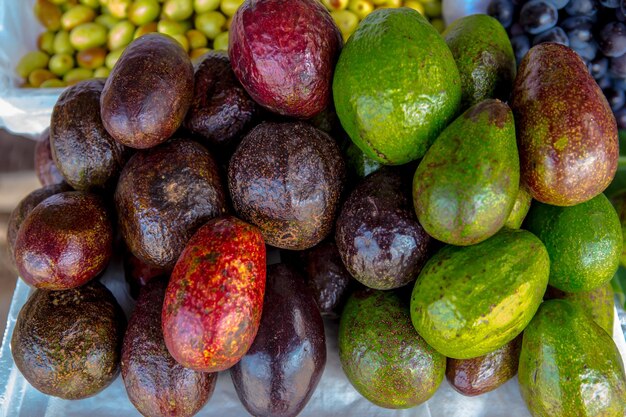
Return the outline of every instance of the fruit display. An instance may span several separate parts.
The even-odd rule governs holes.
[[[622,417],[626,408],[626,375],[613,332],[614,292],[610,283],[624,258],[625,188],[608,193],[620,161],[617,122],[600,88],[575,50],[556,43],[537,43],[517,67],[512,44],[497,19],[486,15],[461,18],[442,33],[413,7],[366,9],[368,2],[337,4],[338,11],[363,10],[363,20],[348,38],[319,0],[249,0],[232,5],[230,49],[206,53],[195,63],[171,34],[149,33],[129,42],[106,79],[82,79],[63,91],[53,110],[49,132],[42,135],[35,159],[42,188],[29,194],[13,212],[7,232],[13,260],[22,280],[35,289],[19,315],[10,339],[13,359],[23,378],[44,394],[65,399],[89,398],[104,390],[122,370],[118,386],[143,416],[189,417],[202,413],[263,416],[337,415],[326,374],[340,374],[342,395],[362,402],[357,414],[425,406],[432,415],[456,415],[467,410],[432,411],[431,404],[484,395],[506,384],[534,417]],[[142,1],[108,0],[109,17],[128,7],[129,22],[113,40],[120,43],[136,27],[159,18]],[[157,27],[192,20],[197,7],[217,8],[218,2],[196,1],[191,6],[165,0]],[[60,16],[60,25],[80,27],[102,17],[86,10],[97,1],[83,1]],[[95,39],[72,31],[69,37],[90,47]],[[104,285],[120,290],[120,303]]]
[[[21,57],[15,68],[16,73],[23,82],[22,86],[30,88],[57,88],[72,85],[82,80],[93,78],[106,78],[125,49],[132,41],[146,34],[156,32],[169,35],[178,42],[191,59],[196,59],[211,51],[227,51],[231,30],[236,37],[243,28],[233,25],[235,13],[245,0],[34,0],[33,13],[45,30],[37,37],[37,50],[28,52]],[[315,8],[328,10],[326,26],[333,28],[346,41],[356,29],[361,20],[378,8],[409,7],[425,15],[440,32],[444,29],[441,0],[319,0]],[[286,17],[299,15],[294,0],[280,7]],[[322,106],[322,101],[306,99],[308,88],[303,84],[298,94],[301,100],[316,106]],[[294,22],[293,28],[311,29]],[[333,55],[333,51],[324,49],[328,54]],[[318,94],[313,88],[310,94]],[[275,89],[277,84],[272,84],[270,88]],[[317,84],[311,79],[312,86]]]

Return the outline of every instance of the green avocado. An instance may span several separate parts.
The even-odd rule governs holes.
[[[410,408],[426,401],[434,394],[445,376],[446,358],[426,343],[415,331],[411,323],[408,306],[396,293],[369,289],[361,289],[351,295],[345,306],[341,317],[338,340],[340,361],[349,380],[359,393],[378,406],[393,409]]]
[[[343,127],[354,143],[370,157],[384,164],[400,165],[422,157],[438,135],[458,112],[461,98],[461,80],[452,54],[439,33],[419,12],[408,8],[385,8],[376,10],[365,18],[344,46],[335,69],[333,84],[333,95],[337,114]]]
[[[511,93],[517,69],[515,56],[508,36],[506,31],[496,19],[490,16],[482,14],[475,14],[455,20],[442,34],[455,59],[461,78],[462,95],[461,106],[463,110],[488,98],[496,98],[504,101],[508,100]]]
[[[584,311],[601,327],[610,335],[613,335],[614,310],[614,292],[611,282],[591,291],[580,292],[576,293],[566,293],[550,286],[545,296],[550,299],[565,299],[578,306]]]
[[[415,173],[413,184],[413,197],[416,213],[421,225],[434,238],[449,244],[465,246],[478,243],[490,237],[503,227],[513,207],[518,194],[520,173],[513,115],[509,107],[499,100],[488,99],[470,108],[444,130],[422,159]]]
[[[508,218],[505,223],[505,226],[514,229],[519,229],[528,213],[532,202],[532,197],[528,190],[524,186],[520,186],[515,202],[511,211]]]
[[[468,359],[487,354],[501,347],[519,335],[530,321],[540,305],[547,286],[549,271],[549,256],[542,242],[528,231],[505,228],[486,241],[470,246],[446,246],[431,258],[420,273],[413,289],[410,306],[412,323],[419,334],[436,350],[448,357],[456,359]]]
[[[519,381],[521,393],[533,417],[581,417],[586,416],[623,417],[626,409],[626,383],[623,364],[618,350],[610,336],[578,307],[566,300],[550,300],[543,303],[535,316],[524,332],[519,367]]]
[[[550,276],[550,285],[563,291],[572,293],[592,290],[601,286],[611,280],[617,270],[623,245],[621,225],[616,212],[604,194],[600,194],[587,202],[568,207],[557,207],[538,202],[533,204],[525,222],[524,227],[538,236],[546,246],[551,259]]]
[[[622,191],[612,196],[610,200],[616,211],[618,215],[620,222],[622,230],[622,240],[623,240],[622,252],[620,255],[620,264],[626,268],[626,242],[623,241],[626,239],[626,191]]]

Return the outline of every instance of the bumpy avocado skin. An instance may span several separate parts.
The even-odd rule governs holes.
[[[547,286],[549,270],[549,258],[545,247],[537,237],[525,230],[514,230],[505,228],[491,238],[481,243],[467,247],[445,246],[427,262],[414,286],[411,299],[411,318],[416,330],[430,345],[448,357],[456,359],[468,359],[487,354],[501,347],[519,335],[530,321],[540,304]]]
[[[535,316],[524,332],[519,367],[519,381],[521,393],[532,415],[536,417],[574,417],[589,416],[622,417],[626,408],[626,380],[624,374],[624,367],[618,350],[610,336],[579,308],[566,300],[550,300],[543,303]]]
[[[516,61],[510,41],[504,28],[495,18],[482,14],[475,14],[458,19],[448,26],[442,34],[455,59],[461,78],[462,95],[461,108],[465,109],[488,98],[495,98],[506,101],[510,96],[517,69]]]
[[[603,193],[586,202],[570,207],[557,207],[537,202],[533,204],[525,222],[524,227],[538,236],[546,246],[551,259],[550,285],[563,291],[572,293],[593,290],[610,281],[618,268],[623,242],[621,225],[617,214],[609,201]]]
[[[513,115],[509,107],[498,100],[488,99],[470,108],[445,129],[425,155],[416,170],[413,182],[413,198],[416,214],[421,224],[430,235],[445,243],[462,246],[476,244],[492,236],[503,227],[514,205],[518,193],[520,173]]]
[[[368,400],[381,407],[396,409],[409,408],[424,402],[433,395],[442,381],[445,373],[446,359],[417,334],[411,324],[408,307],[396,293],[369,289],[361,289],[353,294],[349,299],[342,314],[339,332],[339,354],[343,369],[353,386]]]
[[[407,8],[393,9],[377,9],[364,19],[345,45],[336,67],[333,82],[333,93],[336,110],[342,125],[353,141],[368,156],[384,164],[400,165],[422,157],[438,135],[458,112],[461,98],[461,78],[452,54],[437,30],[417,11]]]

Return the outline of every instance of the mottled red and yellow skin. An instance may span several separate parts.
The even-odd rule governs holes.
[[[170,354],[183,366],[197,371],[216,372],[230,368],[247,352],[257,334],[262,311],[266,277],[266,249],[261,233],[257,228],[231,216],[227,216],[211,220],[195,233],[182,253],[173,271],[166,291],[162,314],[162,323],[165,342]]]
[[[617,169],[618,151],[617,125],[610,107],[601,90],[589,73],[585,64],[573,50],[559,44],[543,43],[532,48],[521,62],[514,87],[511,106],[514,113],[520,157],[521,178],[535,199],[547,204],[559,206],[572,206],[589,200],[603,191],[611,182]]]

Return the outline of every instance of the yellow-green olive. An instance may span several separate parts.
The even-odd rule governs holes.
[[[35,69],[29,74],[28,79],[29,84],[33,87],[39,87],[44,82],[51,79],[55,79],[57,77],[53,73],[46,69]]]
[[[72,69],[75,65],[74,59],[72,55],[64,53],[60,54],[56,54],[51,57],[48,64],[48,69],[54,74],[58,76],[62,76]]]
[[[220,5],[220,0],[194,0],[194,9],[197,14],[205,13],[210,11],[214,11],[218,9]]]
[[[135,26],[131,22],[127,20],[123,20],[117,24],[109,31],[108,36],[107,45],[110,50],[114,50],[127,45],[133,40],[135,30]]]
[[[61,88],[66,86],[67,84],[63,81],[59,79],[54,78],[44,81],[40,86],[40,88]]]
[[[31,72],[37,69],[42,69],[47,67],[49,60],[49,56],[45,52],[39,51],[32,51],[25,54],[20,60],[16,66],[16,71],[19,76],[23,78],[27,78]]]
[[[99,47],[95,47],[80,51],[76,56],[76,60],[79,66],[85,68],[94,70],[104,65],[107,52],[105,48]]]
[[[61,27],[61,22],[62,12],[60,8],[56,5],[46,0],[37,0],[34,5],[33,11],[35,15],[42,25],[47,29],[53,31],[58,31]]]
[[[112,51],[108,53],[105,59],[105,64],[107,68],[112,69],[122,54],[125,48],[126,47],[123,47]]]
[[[163,6],[163,15],[167,18],[173,20],[180,21],[190,18],[194,11],[192,0],[167,0]]]
[[[99,24],[93,22],[81,24],[70,31],[70,41],[73,47],[80,51],[86,49],[99,46],[103,46],[107,41],[107,31],[105,27]]]
[[[226,23],[226,19],[222,13],[216,12],[209,12],[200,14],[195,17],[195,25],[196,29],[200,30],[206,37],[212,40],[223,31],[223,29]]]
[[[187,31],[186,35],[191,49],[195,49],[205,47],[208,45],[208,41],[205,35],[201,31],[194,29],[190,29],[192,30]]]
[[[69,31],[79,25],[85,23],[90,22],[94,20],[96,16],[95,10],[87,6],[83,5],[78,5],[71,8],[62,15],[61,19],[61,23],[64,30]]]
[[[160,7],[159,3],[155,0],[135,0],[130,7],[128,13],[128,18],[134,25],[139,26],[144,25],[156,20],[158,18],[160,11]]]
[[[107,78],[110,74],[110,69],[106,67],[100,67],[94,70],[94,78]]]
[[[239,7],[243,4],[244,0],[221,0],[220,8],[223,13],[227,16],[233,16]]]
[[[51,55],[54,53],[54,43],[55,33],[51,31],[44,32],[38,37],[37,42],[38,49],[39,49]]]
[[[220,33],[214,40],[213,47],[214,50],[224,50],[224,51],[228,50],[229,37],[229,33],[228,31]]]
[[[54,39],[53,45],[54,53],[57,54],[64,53],[69,54],[73,54],[75,50],[70,41],[70,36],[68,32],[62,30],[57,32]]]
[[[158,27],[157,22],[151,22],[149,23],[141,26],[137,28],[134,34],[134,39],[136,39],[139,37],[148,33],[157,32]]]
[[[93,78],[93,71],[85,68],[74,68],[66,73],[63,78],[63,79],[68,85],[72,85],[84,80],[88,79]]]

